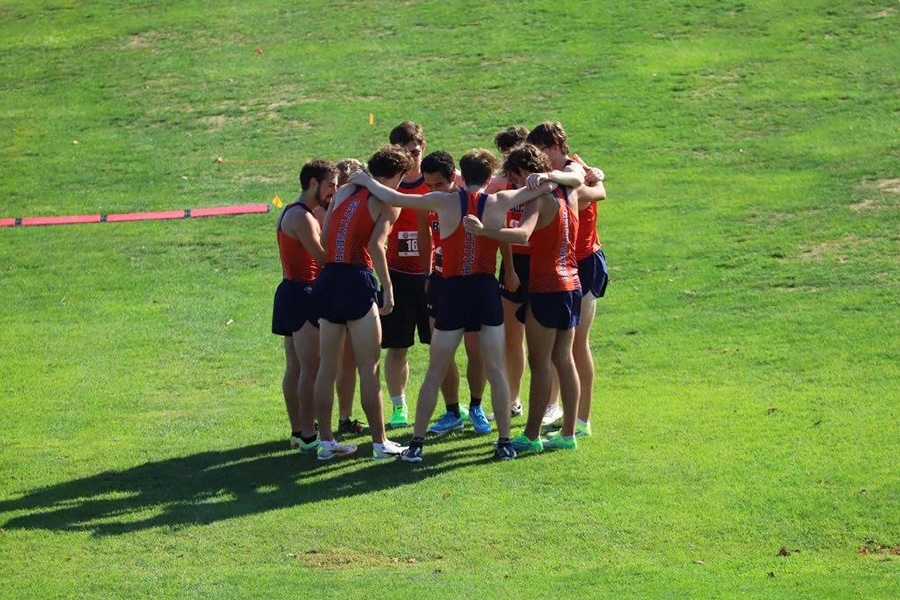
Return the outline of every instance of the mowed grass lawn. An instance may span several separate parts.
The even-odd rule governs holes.
[[[272,294],[280,276],[274,233],[277,211],[252,217],[0,230],[0,598],[16,598],[486,598],[558,596],[584,598],[900,598],[900,393],[900,44],[900,6],[895,2],[451,2],[180,2],[1,0],[0,22],[0,218],[195,208],[293,199],[301,163],[313,157],[367,157],[402,119],[424,124],[429,150],[488,147],[500,127],[560,119],[575,151],[607,172],[610,199],[601,208],[601,235],[613,273],[592,337],[597,369],[593,437],[573,451],[497,464],[488,439],[462,433],[429,445],[423,467],[355,459],[327,465],[289,451],[281,392],[282,342],[269,333]],[[415,396],[426,366],[426,349],[412,350],[410,396]]]

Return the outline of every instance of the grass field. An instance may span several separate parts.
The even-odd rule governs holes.
[[[590,598],[900,598],[900,392],[900,28],[900,4],[894,1],[624,2],[286,2],[0,1],[0,218],[196,208],[294,198],[301,163],[313,157],[367,157],[402,119],[423,123],[430,150],[488,147],[500,127],[560,119],[575,151],[607,172],[610,200],[601,207],[601,236],[613,273],[592,337],[598,375],[592,438],[577,450],[497,464],[487,441],[465,433],[430,445],[423,467],[355,460],[323,465],[287,450],[288,426],[281,397],[282,343],[269,333],[272,293],[281,276],[273,231],[278,214],[152,223],[0,229],[0,598],[411,598],[565,597]],[[419,346],[412,353],[411,393],[418,391],[427,356]]]

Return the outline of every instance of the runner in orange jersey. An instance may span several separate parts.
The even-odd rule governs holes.
[[[355,452],[358,448],[335,441],[330,421],[333,408],[335,380],[344,342],[348,335],[352,344],[359,372],[361,401],[368,420],[373,442],[373,457],[379,459],[397,456],[404,448],[386,438],[385,433],[379,373],[381,330],[378,314],[389,314],[393,307],[393,289],[387,266],[384,248],[388,233],[399,212],[372,196],[365,188],[347,185],[340,189],[330,206],[324,227],[328,259],[316,284],[313,294],[320,319],[320,343],[321,363],[315,386],[315,403],[320,429],[319,460],[326,460]],[[368,168],[374,178],[391,187],[396,187],[412,166],[412,159],[404,147],[390,146],[379,150],[369,159]],[[379,275],[383,291],[383,305],[379,312],[376,302],[378,287],[373,270]]]
[[[286,364],[282,385],[283,393],[292,430],[290,441],[292,447],[298,447],[305,452],[317,450],[318,444],[314,422],[314,384],[319,364],[319,324],[311,299],[312,288],[326,259],[326,255],[321,243],[320,225],[313,212],[328,205],[337,190],[337,171],[334,165],[325,161],[317,160],[305,163],[300,172],[301,194],[297,201],[286,206],[279,218],[277,229],[277,240],[283,271],[283,280],[275,293],[272,332],[284,336]]]
[[[382,318],[383,335],[382,348],[386,349],[385,362],[385,380],[393,407],[390,424],[391,428],[408,426],[408,412],[405,396],[409,377],[408,350],[415,342],[416,330],[421,343],[430,343],[430,333],[425,284],[431,269],[432,241],[425,211],[416,206],[403,207],[388,237],[387,261],[391,279],[394,285],[395,305],[393,312]],[[421,125],[407,120],[390,131],[390,143],[404,146],[412,156],[413,165],[398,187],[405,194],[421,195],[430,191],[421,172],[421,161],[427,145]]]
[[[464,337],[467,360],[466,374],[470,392],[470,401],[468,409],[461,408],[459,394],[460,375],[455,360],[450,361],[449,369],[441,386],[447,412],[427,431],[439,435],[463,429],[468,419],[477,434],[488,434],[491,430],[491,425],[481,406],[483,395],[487,381],[477,332],[467,332]],[[421,169],[427,185],[432,192],[457,192],[461,182],[452,155],[439,150],[423,158]],[[431,229],[433,244],[432,272],[429,277],[427,290],[428,308],[432,333],[440,298],[440,292],[443,281],[443,262],[438,215],[435,211],[428,211],[428,218]]]
[[[591,436],[590,419],[595,373],[592,352],[590,346],[590,332],[595,318],[596,300],[604,295],[608,280],[608,270],[605,256],[600,246],[597,234],[597,201],[606,199],[606,192],[603,182],[605,176],[601,170],[587,166],[576,156],[570,156],[567,135],[560,122],[546,122],[535,127],[529,135],[528,140],[544,152],[550,160],[552,169],[566,171],[585,171],[585,186],[579,190],[579,233],[575,246],[583,292],[580,309],[581,319],[575,331],[573,353],[580,380],[579,412],[576,427],[578,436]],[[543,422],[548,425],[554,421],[559,412],[551,402]]]

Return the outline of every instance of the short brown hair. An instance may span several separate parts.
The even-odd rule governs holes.
[[[475,149],[469,151],[461,157],[459,163],[462,176],[467,185],[477,185],[479,186],[487,184],[498,167],[499,163],[498,159],[488,150],[484,149]]]
[[[316,179],[320,183],[327,177],[338,174],[337,168],[330,162],[322,160],[314,160],[306,163],[302,168],[299,177],[302,191],[306,191],[309,187],[312,179]]]
[[[387,179],[393,178],[398,174],[406,175],[414,166],[413,160],[409,152],[403,146],[397,145],[389,145],[381,148],[374,153],[368,162],[368,170],[373,177],[381,177]]]
[[[412,142],[420,144],[424,143],[424,135],[422,127],[417,123],[410,121],[405,121],[397,126],[390,132],[389,139],[391,144],[405,145]]]
[[[565,154],[569,154],[569,147],[567,143],[567,136],[565,131],[559,121],[549,121],[540,124],[531,131],[527,137],[527,142],[539,147],[557,147]]]
[[[358,171],[365,171],[365,167],[362,162],[354,158],[347,158],[340,161],[335,165],[338,173],[338,184],[343,185],[348,181],[351,174]]]
[[[518,145],[525,142],[529,133],[527,129],[519,124],[508,128],[496,134],[494,141],[496,146],[501,153],[506,153],[510,151]]]
[[[507,173],[546,173],[552,171],[552,166],[548,157],[533,144],[524,144],[517,147],[509,154],[504,163],[503,169]]]

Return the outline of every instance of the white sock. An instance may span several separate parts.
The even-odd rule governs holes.
[[[394,407],[403,407],[406,403],[405,394],[398,396],[391,396],[391,402]]]
[[[589,426],[589,422],[583,421],[581,419],[577,419],[577,425],[579,425],[585,428]]]

